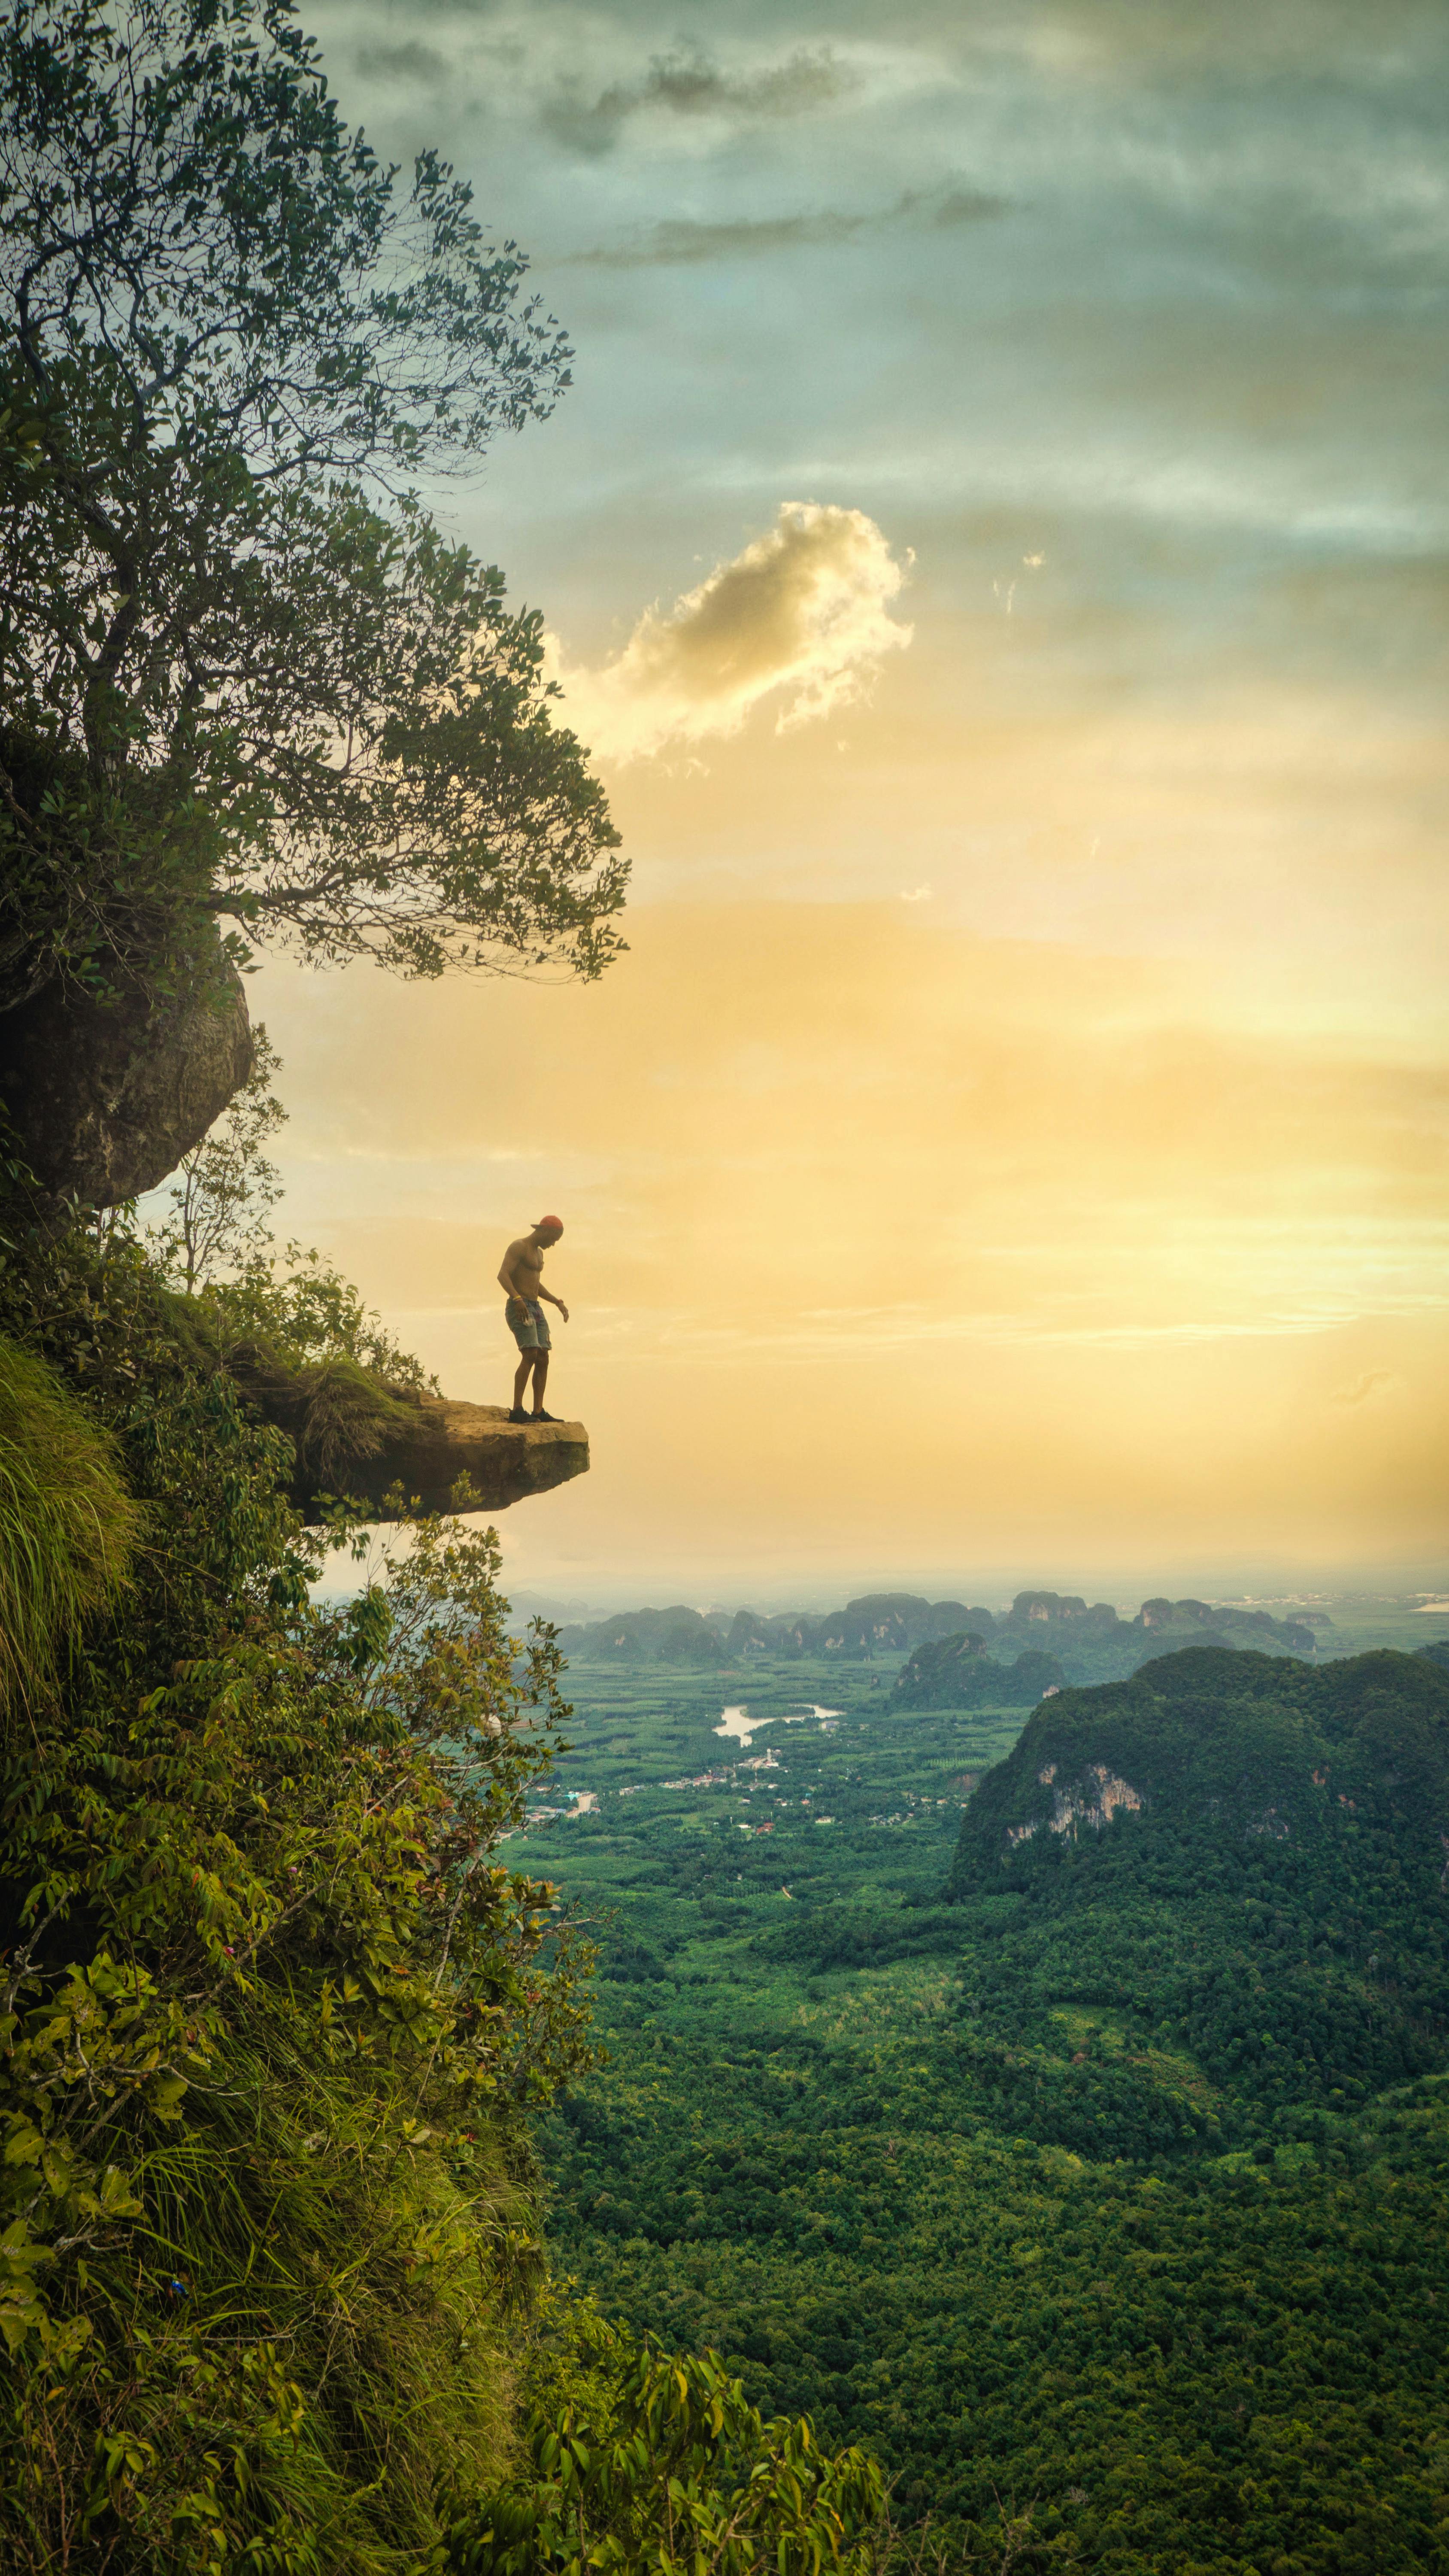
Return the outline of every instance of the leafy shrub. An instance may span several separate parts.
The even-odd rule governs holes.
[[[587,2307],[574,2309],[560,2345],[539,2350],[520,2425],[524,2461],[508,2479],[453,2521],[441,2564],[450,2576],[572,2576],[647,2568],[674,2576],[752,2576],[767,2566],[782,2576],[812,2576],[865,2567],[885,2497],[878,2467],[861,2450],[823,2453],[808,2420],[762,2419],[714,2353],[679,2358],[608,2326]]]

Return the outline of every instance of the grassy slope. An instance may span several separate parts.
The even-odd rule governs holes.
[[[601,1798],[598,1814],[537,1827],[529,1859],[613,1915],[601,2012],[614,2060],[552,2125],[558,2253],[617,2312],[678,2342],[720,2344],[763,2405],[811,2409],[829,2433],[869,2437],[898,2476],[907,2508],[979,2524],[1002,2502],[1032,2503],[1039,2549],[1100,2568],[1309,2571],[1433,2568],[1448,2465],[1441,2319],[1449,2310],[1449,2098],[1420,2003],[1409,2010],[1365,1964],[1384,1928],[1341,1887],[1334,1946],[1316,1951],[1281,1886],[1199,1889],[1188,1907],[1217,1925],[1212,1994],[1270,1999],[1305,1977],[1366,2003],[1327,2084],[1281,2083],[1216,2030],[1209,2047],[1164,2010],[1163,1982],[1181,1973],[1170,1884],[1115,1958],[1103,1930],[1122,1901],[1107,1885],[1086,1942],[1062,1910],[1062,1844],[1041,1844],[1039,1908],[1027,1883],[976,1885],[950,1910],[931,1903],[952,1862],[964,1775],[978,1774],[1017,1737],[1015,1714],[889,1716],[879,1676],[791,1666],[740,1681],[573,1671],[576,1747],[562,1776]],[[619,1788],[695,1776],[738,1753],[712,1734],[723,1700],[784,1710],[795,1693],[843,1711],[834,1732],[776,1723],[753,1739],[787,1766],[708,1789]],[[1008,1775],[1029,1793],[1038,1747],[1029,1741],[976,1810],[984,1822]],[[1137,1817],[1091,1847],[1118,1866]],[[1330,1875],[1363,1834],[1324,1847]],[[1282,1843],[1252,1838],[1271,1874]],[[1032,1723],[1069,1724],[1065,1698]]]
[[[45,1685],[79,1644],[88,1622],[118,1598],[142,1527],[142,1514],[124,1486],[112,1440],[83,1410],[54,1372],[32,1353],[0,1333],[0,1707],[26,1701],[33,1688]]]

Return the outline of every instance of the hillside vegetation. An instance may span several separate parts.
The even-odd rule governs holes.
[[[0,1764],[0,1947],[4,1954],[0,2323],[10,2357],[0,2414],[0,2555],[15,2568],[227,2565],[254,2542],[276,2566],[381,2570],[434,2535],[437,2475],[477,2491],[504,2462],[516,2374],[509,2320],[537,2273],[525,2104],[577,2062],[584,2045],[568,1967],[549,1975],[552,1891],[491,1862],[491,1850],[548,1752],[560,1711],[554,1651],[507,1642],[491,1541],[424,1521],[351,1608],[314,1608],[307,1587],[318,1563],[285,1499],[291,1446],[254,1419],[225,1375],[198,1376],[172,1336],[173,1305],[140,1247],[121,1235],[34,1245],[0,1280],[8,1324],[41,1344],[17,1375],[30,1394],[27,1436],[58,1476],[88,1466],[112,1534],[140,1535],[125,1593],[93,1579],[69,1660],[30,1666],[27,1705]]]
[[[892,1704],[903,1709],[982,1708],[1000,1704],[1029,1707],[1049,1691],[1060,1689],[1066,1679],[1063,1667],[1054,1656],[1028,1648],[1008,1666],[989,1654],[984,1640],[975,1634],[962,1634],[917,1647],[898,1672],[892,1690]]]
[[[258,1418],[216,1344],[217,1300],[182,1298],[122,1224],[103,1233],[20,1237],[0,1272],[0,1516],[6,1580],[30,1622],[0,1773],[0,2558],[25,2576],[248,2570],[269,2576],[428,2576],[549,2567],[588,2426],[617,2424],[629,2457],[601,2484],[582,2470],[599,2548],[679,2543],[692,2568],[851,2566],[880,2496],[871,2464],[820,2446],[798,2425],[762,2423],[717,2364],[676,2375],[657,2354],[555,2306],[544,2330],[535,2120],[563,2080],[590,2064],[582,1943],[510,1834],[559,1742],[561,1661],[547,1631],[510,1632],[493,1535],[395,1503],[404,1531],[380,1551],[342,1505],[314,1538],[292,1507],[293,1441]],[[256,1326],[279,1348],[299,1339],[298,1288],[255,1269],[246,1288]],[[307,1328],[317,1365],[359,1338],[358,1301],[325,1282]],[[313,1600],[322,1547],[352,1542],[367,1558],[351,1602]],[[35,1579],[34,1547],[51,1548],[50,1589]]]
[[[1127,2012],[1146,2043],[1185,2055],[1232,2098],[1235,2135],[1282,2118],[1293,2125],[1444,2065],[1449,2034],[1449,1908],[1441,1886],[1449,1815],[1449,1676],[1423,1658],[1372,1654],[1320,1670],[1212,1649],[1163,1659],[1125,1685],[1048,1700],[967,1808],[947,1893],[992,1934],[966,1975],[966,2011],[984,2046],[997,2046],[1014,2123],[1076,2146],[1088,2121],[1134,2151],[1199,2131],[1190,2087],[1163,2104],[1158,2076],[1117,2074],[1110,2108],[1095,2104],[1100,2077],[1060,2044],[1075,2008]],[[1203,2111],[1202,2128],[1221,2130],[1222,2113]]]

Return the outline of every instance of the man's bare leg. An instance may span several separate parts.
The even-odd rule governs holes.
[[[532,1409],[535,1418],[543,1411],[544,1395],[549,1365],[550,1353],[546,1350],[539,1350],[533,1354],[534,1366],[534,1397]]]
[[[526,1350],[521,1356],[515,1375],[513,1398],[513,1410],[518,1413],[524,1409],[524,1397],[536,1353]]]

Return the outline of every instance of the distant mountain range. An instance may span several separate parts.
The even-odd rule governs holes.
[[[988,1705],[986,1694],[1012,1705],[997,1677],[1007,1668],[1025,1706],[1054,1684],[1086,1684],[1125,1678],[1147,1659],[1187,1646],[1224,1646],[1313,1660],[1318,1646],[1313,1626],[1195,1600],[1148,1599],[1131,1620],[1123,1620],[1112,1605],[1035,1589],[1021,1592],[1003,1617],[982,1606],[894,1591],[860,1596],[834,1612],[769,1615],[742,1608],[728,1621],[681,1605],[622,1613],[596,1622],[566,1624],[559,1633],[565,1653],[579,1661],[736,1668],[755,1660],[837,1659],[850,1662],[909,1657],[894,1694],[903,1706]],[[952,1685],[969,1690],[966,1700],[942,1699],[941,1688]]]

